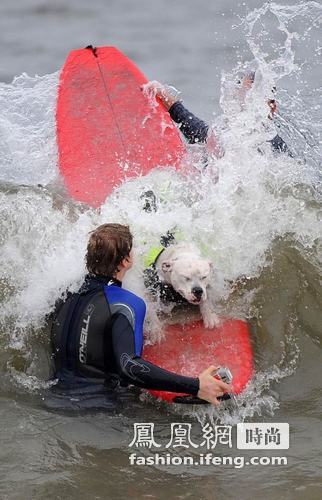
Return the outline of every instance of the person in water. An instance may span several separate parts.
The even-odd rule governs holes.
[[[88,273],[78,292],[70,294],[57,308],[52,328],[52,339],[55,369],[55,377],[62,383],[71,384],[92,381],[103,381],[107,384],[126,386],[132,384],[142,388],[184,393],[196,396],[215,405],[219,404],[218,398],[229,392],[230,386],[222,381],[214,378],[213,374],[218,367],[210,366],[197,377],[187,377],[163,369],[142,358],[143,342],[143,330],[146,307],[144,300],[122,287],[122,280],[133,264],[132,235],[128,227],[120,224],[103,224],[91,233],[87,247],[86,262]]]
[[[151,81],[143,87],[152,90],[161,101],[169,113],[173,121],[180,125],[180,130],[190,144],[198,143],[203,144],[207,143],[212,154],[218,157],[222,156],[223,152],[218,139],[209,125],[186,109],[179,97],[179,92],[171,92],[171,88],[156,81]],[[251,71],[244,75],[242,79],[238,81],[238,98],[241,103],[244,102],[247,93],[254,83],[255,77],[255,72]],[[292,155],[284,140],[277,134],[272,139],[268,141],[271,145],[273,150],[279,153],[286,153],[291,156]],[[267,101],[269,108],[268,118],[272,120],[277,109],[275,98]]]

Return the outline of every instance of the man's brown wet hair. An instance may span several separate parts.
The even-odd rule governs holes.
[[[132,247],[133,238],[128,226],[119,224],[109,223],[100,226],[90,233],[86,256],[86,263],[88,271],[93,274],[109,277],[113,277],[118,271],[118,267],[124,258],[128,256]]]

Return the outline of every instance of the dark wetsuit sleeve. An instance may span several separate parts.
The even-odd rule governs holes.
[[[278,152],[279,153],[287,153],[290,157],[294,157],[293,156],[287,145],[283,139],[277,134],[274,138],[267,142],[270,142],[273,149],[273,150]]]
[[[176,123],[180,124],[180,129],[181,131],[189,142],[190,143],[205,143],[207,140],[208,131],[209,127],[205,122],[197,117],[191,113],[184,107],[182,103],[178,101],[172,105],[169,111],[171,117]]]
[[[184,393],[196,395],[199,389],[199,379],[182,376],[163,369],[139,357],[135,356],[134,335],[133,329],[128,320],[123,314],[118,314],[114,320],[112,326],[112,336],[113,352],[117,370],[120,377],[127,382],[142,388]]]

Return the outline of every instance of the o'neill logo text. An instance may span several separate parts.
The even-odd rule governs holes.
[[[87,341],[89,326],[90,319],[94,309],[94,307],[91,303],[87,308],[86,312],[87,314],[83,319],[82,327],[80,336],[79,355],[79,361],[82,363],[86,363],[87,357]]]

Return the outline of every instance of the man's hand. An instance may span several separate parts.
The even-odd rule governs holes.
[[[210,366],[199,375],[199,390],[197,396],[201,399],[205,400],[217,407],[220,403],[217,398],[230,391],[231,390],[231,386],[218,379],[214,378],[214,374],[219,367]]]
[[[157,81],[151,81],[146,84],[142,86],[142,90],[147,93],[152,94],[160,99],[160,100],[163,104],[167,110],[169,110],[173,104],[179,100],[178,96],[173,96],[169,91],[164,85]]]
[[[269,105],[270,111],[268,117],[269,119],[273,119],[274,115],[274,114],[277,110],[277,106],[276,101],[275,99],[270,99],[267,101],[268,107]]]

